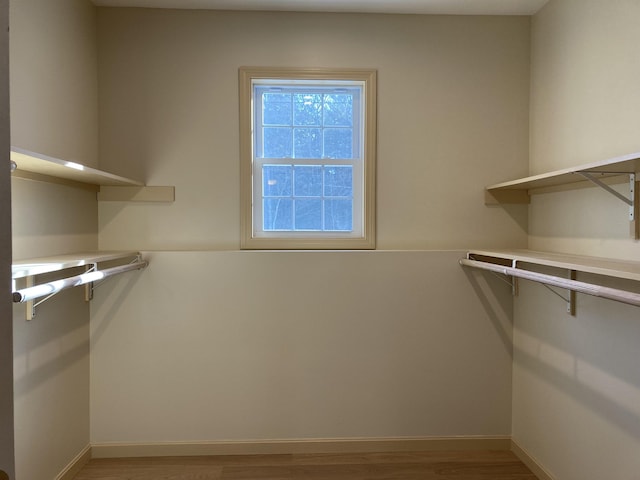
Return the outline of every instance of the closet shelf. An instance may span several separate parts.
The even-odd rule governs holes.
[[[476,250],[470,250],[460,264],[464,266],[478,268],[514,277],[527,279],[544,284],[567,289],[571,292],[577,292],[610,299],[624,303],[640,306],[640,293],[632,292],[574,280],[576,272],[588,273],[640,282],[640,262],[594,257],[525,250],[498,250],[494,251]],[[569,270],[569,278],[564,278],[535,272],[530,269],[530,265],[546,266]],[[572,293],[566,303],[568,312],[575,314],[574,300],[576,296]],[[514,294],[517,294],[517,284],[513,283]]]
[[[127,178],[72,162],[25,150],[16,147],[12,147],[11,152],[11,160],[15,162],[17,167],[13,175],[20,175],[24,172],[52,177],[86,184],[99,186],[103,185],[110,186],[144,186],[143,182]]]
[[[628,180],[629,176],[640,172],[640,152],[596,162],[577,166],[496,184],[486,187],[485,203],[489,204],[510,203],[529,203],[529,194],[542,193],[540,189],[563,186],[589,181],[584,174],[588,174],[602,181],[611,181],[611,183],[622,183]]]
[[[12,279],[16,279],[49,273],[71,268],[84,266],[111,261],[130,259],[139,256],[139,252],[135,251],[100,251],[96,252],[84,252],[44,257],[34,258],[14,261],[12,265]]]
[[[471,258],[486,257],[507,261],[511,264],[526,263],[572,270],[579,272],[596,274],[631,280],[640,281],[640,262],[603,258],[527,250],[468,250],[467,258]]]
[[[88,302],[93,296],[94,282],[103,280],[114,275],[134,270],[144,269],[149,263],[142,259],[139,252],[131,251],[105,251],[103,252],[89,252],[28,259],[14,262],[12,266],[13,299],[14,303],[27,303],[26,319],[31,320],[35,315],[35,308],[42,303],[64,289],[82,285],[86,285],[85,298]],[[60,272],[59,279],[36,285],[34,277],[44,274],[52,274]],[[68,276],[73,272],[62,273],[78,267],[85,267],[84,273]],[[24,284],[24,288],[17,289],[18,280]],[[108,263],[107,268],[99,268],[99,264]],[[42,297],[46,297],[37,303],[33,300]]]
[[[606,160],[564,169],[488,186],[485,190],[485,205],[508,204],[530,204],[530,195],[538,193],[544,193],[560,187],[590,185],[596,185],[623,202],[628,208],[628,218],[631,222],[636,221],[633,236],[640,241],[640,182],[636,179],[640,170],[640,153],[634,153]],[[609,184],[628,182],[629,195],[621,193],[614,189]]]
[[[175,198],[175,188],[171,186],[147,186],[141,181],[124,177],[76,163],[25,150],[17,147],[12,147],[10,156],[12,163],[12,175],[26,179],[56,183],[85,188],[98,192],[98,200],[105,201],[173,202]]]

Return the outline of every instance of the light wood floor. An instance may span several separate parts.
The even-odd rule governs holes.
[[[189,457],[136,458],[122,459],[92,459],[75,478],[75,480],[537,480],[532,472],[509,451],[433,452],[345,454],[314,454]]]

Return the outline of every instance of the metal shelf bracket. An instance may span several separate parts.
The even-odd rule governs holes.
[[[562,294],[558,292],[548,285],[542,283],[540,284],[549,291],[557,296],[566,302],[566,310],[569,315],[574,316],[576,315],[576,305],[575,307],[576,299],[576,291],[567,288],[568,297],[563,296]],[[569,270],[567,279],[572,280],[576,280],[576,270]]]
[[[635,184],[636,177],[635,173],[620,172],[620,175],[629,175],[629,182],[631,199],[626,197],[615,190],[601,180],[594,176],[593,172],[577,171],[577,173],[587,179],[587,180],[600,187],[625,203],[629,206],[629,220],[634,221],[636,216],[635,209]],[[600,173],[619,173],[617,172],[597,172]]]

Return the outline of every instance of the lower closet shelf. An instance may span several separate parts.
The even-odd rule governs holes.
[[[631,305],[640,306],[640,293],[633,292],[575,280],[575,272],[589,273],[636,281],[640,282],[640,262],[635,262],[611,259],[522,250],[489,251],[479,250],[471,250],[467,254],[465,259],[460,260],[461,265],[490,271],[517,278],[522,278],[540,283],[594,296],[606,298]],[[536,265],[567,269],[570,273],[569,279],[540,273],[530,270],[526,265]],[[574,314],[574,297],[572,294],[568,300],[568,311]]]
[[[148,265],[147,261],[143,260],[139,252],[127,251],[125,252],[89,252],[31,259],[14,262],[12,266],[13,292],[13,302],[18,303],[27,303],[26,318],[30,321],[35,315],[35,308],[42,303],[64,289],[83,285],[87,288],[85,298],[91,300],[93,293],[93,283],[124,272],[142,269]],[[35,278],[38,275],[60,272],[59,279],[35,285]],[[85,267],[85,272],[69,276],[63,272],[80,267]],[[24,288],[16,289],[18,279],[23,279],[25,284]],[[108,268],[100,268],[100,264],[109,264]],[[37,303],[33,301],[41,297],[46,297]]]

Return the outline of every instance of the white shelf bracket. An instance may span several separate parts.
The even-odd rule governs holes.
[[[569,294],[569,300],[567,304],[567,313],[572,316],[576,316],[576,292],[570,289],[568,292]],[[569,280],[576,281],[576,270],[569,270],[569,274],[568,276]]]
[[[635,221],[635,173],[630,173],[620,172],[621,175],[629,175],[629,182],[631,199],[626,197],[615,190],[601,180],[594,176],[592,172],[581,171],[577,171],[577,173],[587,179],[587,180],[600,187],[625,203],[629,206],[629,221]],[[616,172],[597,172],[600,173],[618,173]]]
[[[25,314],[26,316],[26,320],[29,321],[33,319],[36,315],[36,311],[35,307],[36,307],[34,300],[30,300],[26,302],[26,310]],[[32,288],[35,284],[35,276],[31,276],[26,277],[26,288]]]
[[[93,298],[94,288],[94,282],[90,282],[84,285],[85,291],[85,300],[86,302],[90,302]],[[89,273],[97,270],[98,268],[98,264],[96,263],[92,263],[94,264],[89,264],[87,269],[86,269],[85,273]]]
[[[31,320],[35,318],[36,314],[36,308],[59,293],[59,291],[55,291],[36,302],[34,298],[26,301],[26,320]],[[90,302],[93,298],[93,282],[84,284],[85,290],[85,301]],[[34,287],[35,283],[35,276],[28,276],[26,279],[26,288]],[[84,274],[90,273],[97,270],[98,267],[97,263],[89,265]]]
[[[503,275],[499,274],[502,272],[489,272],[493,275],[498,279],[511,287],[512,296],[516,297],[519,293],[519,285],[518,278],[514,276],[505,274]],[[468,253],[466,259],[472,261],[476,260],[472,254]],[[517,260],[514,259],[511,264],[511,268],[517,269]],[[505,280],[504,276],[509,278]]]
[[[569,289],[567,291],[569,297],[565,297],[546,284],[540,284],[552,293],[559,297],[566,302],[567,306],[566,310],[569,315],[574,316],[576,315],[576,291]],[[576,270],[569,270],[568,277],[569,280],[576,280]]]

